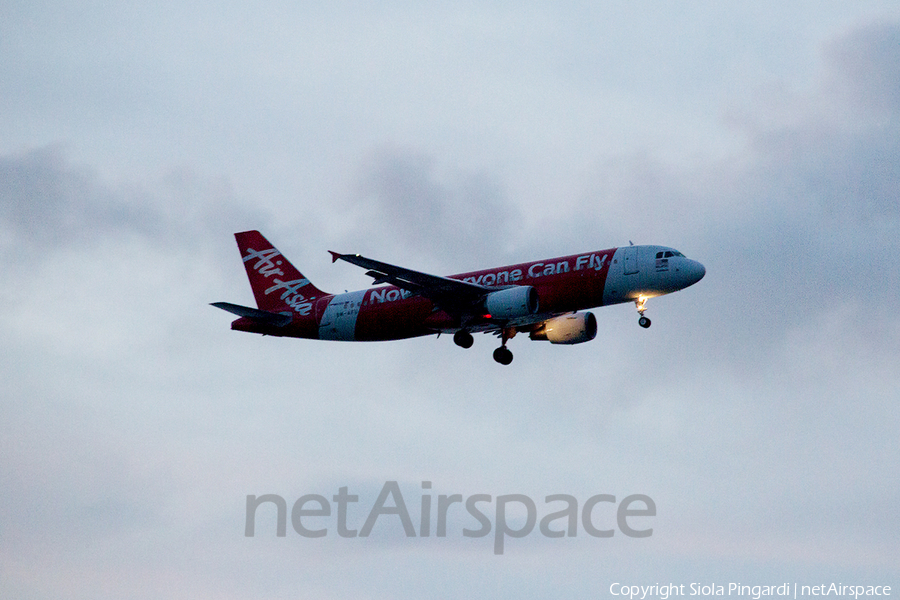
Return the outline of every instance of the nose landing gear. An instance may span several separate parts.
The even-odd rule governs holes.
[[[651,324],[651,320],[644,315],[645,310],[645,305],[647,298],[642,296],[635,300],[636,309],[640,315],[638,323],[643,328],[649,328]]]

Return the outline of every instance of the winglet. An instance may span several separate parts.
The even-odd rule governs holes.
[[[333,251],[329,251],[332,257],[332,262],[334,263],[335,262],[343,256],[339,253]]]

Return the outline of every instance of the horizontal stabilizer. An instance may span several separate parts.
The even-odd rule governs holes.
[[[282,327],[290,323],[293,318],[291,314],[287,313],[279,313],[261,310],[225,302],[216,302],[211,305],[241,317],[250,318],[260,323],[278,327]]]

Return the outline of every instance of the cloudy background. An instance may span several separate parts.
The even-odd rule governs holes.
[[[609,597],[610,583],[900,584],[900,372],[900,9],[895,1],[829,2],[421,3],[341,1],[306,7],[288,3],[189,3],[164,1],[137,5],[90,2],[3,2],[0,9],[0,595],[4,598],[220,598]],[[272,339],[229,331],[230,316],[207,305],[212,301],[253,302],[231,233],[258,227],[320,288],[341,291],[370,285],[360,268],[332,263],[325,250],[358,252],[440,275],[638,242],[668,244],[707,265],[707,278],[688,290],[647,303],[654,327],[642,331],[632,306],[597,309],[600,333],[592,343],[562,348],[515,338],[515,363],[504,369],[489,358],[497,340],[483,335],[465,352],[444,337],[371,345]],[[422,481],[433,481],[432,494],[528,494],[545,515],[545,495],[648,494],[658,505],[651,538],[547,539],[536,532],[494,556],[491,538],[464,538],[475,522],[460,514],[446,538],[406,539],[397,519],[385,516],[368,539],[325,538],[275,537],[272,513],[260,510],[255,538],[244,537],[246,495],[333,495],[344,485],[361,497],[350,524],[359,528],[384,481],[398,480],[416,523]]]

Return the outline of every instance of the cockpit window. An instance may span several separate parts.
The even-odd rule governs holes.
[[[656,253],[656,258],[658,259],[662,258],[677,257],[684,257],[684,255],[677,251],[661,251]]]

